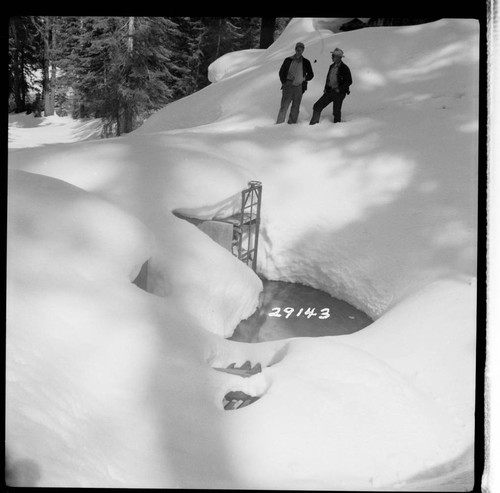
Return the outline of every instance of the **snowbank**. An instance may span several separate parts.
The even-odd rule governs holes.
[[[261,54],[265,53],[265,50],[257,49],[249,49],[226,54],[214,61],[208,68],[208,78],[210,82],[215,83],[223,79],[252,66]]]
[[[13,149],[9,155],[9,221],[6,445],[11,482],[24,485],[213,488],[346,489],[470,487],[474,424],[477,200],[478,24],[472,20],[446,20],[419,26],[365,29],[343,33],[317,29],[314,19],[296,19],[255,64],[162,109],[130,136],[31,149]],[[263,208],[258,270],[267,278],[307,283],[359,307],[378,320],[367,329],[345,336],[245,344],[226,341],[239,321],[253,313],[262,284],[253,272],[192,225],[171,214],[179,209],[207,217],[229,213],[235,196],[252,179],[263,182]],[[298,40],[303,41],[316,74],[304,96],[299,125],[274,125],[280,98],[278,68]],[[321,94],[332,48],[342,47],[355,81],[344,107],[345,122],[334,126],[326,109],[320,125],[308,126],[312,105]],[[237,389],[261,398],[242,410],[227,412],[221,407],[225,393]],[[262,365],[263,372],[246,379],[213,369],[248,360]],[[131,283],[141,264],[149,258],[148,294]]]
[[[9,148],[13,149],[17,148],[36,147],[42,145],[67,142],[67,143],[100,138],[103,124],[100,119],[74,119],[71,117],[60,117],[56,115],[36,118],[31,114],[9,114]],[[23,131],[24,129],[37,127],[37,131],[27,133]]]

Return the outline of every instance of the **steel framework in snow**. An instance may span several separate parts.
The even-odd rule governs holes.
[[[241,192],[241,209],[239,213],[225,220],[233,224],[233,254],[256,271],[257,265],[257,258],[259,238],[260,219],[262,196],[262,183],[258,181],[249,181],[249,187]]]

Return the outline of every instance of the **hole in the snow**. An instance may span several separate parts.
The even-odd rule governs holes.
[[[149,261],[146,261],[142,266],[140,271],[137,276],[133,282],[137,286],[145,291],[148,291],[148,267]]]
[[[225,410],[231,410],[240,409],[249,405],[258,400],[261,396],[252,396],[242,391],[237,390],[226,393],[223,399],[223,406]],[[253,367],[250,361],[246,361],[242,366],[236,368],[236,363],[232,363],[225,368],[215,367],[215,370],[239,376],[244,378],[248,378],[261,372],[262,368],[260,363],[255,364]]]
[[[251,396],[241,391],[231,391],[226,394],[223,401],[223,406],[225,410],[231,410],[240,409],[249,405],[253,403],[260,398],[257,396]]]
[[[242,377],[247,378],[261,372],[262,370],[261,364],[259,363],[252,367],[251,361],[247,361],[240,367],[236,367],[236,363],[232,363],[225,368],[214,367],[215,370],[231,374],[237,375]]]
[[[349,334],[360,330],[370,325],[373,321],[368,315],[346,302],[334,298],[327,293],[298,283],[292,283],[280,281],[271,281],[263,279],[264,288],[260,297],[259,306],[252,316],[240,323],[233,334],[229,339],[238,342],[259,342],[286,339],[294,337],[316,337]]]

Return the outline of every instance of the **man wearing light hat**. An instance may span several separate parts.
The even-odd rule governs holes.
[[[333,101],[333,113],[334,123],[340,122],[342,105],[345,96],[350,93],[349,87],[352,83],[351,73],[349,68],[342,60],[344,53],[341,49],[336,48],[331,53],[333,63],[330,65],[326,79],[326,82],[323,94],[313,106],[313,114],[310,123],[312,125],[319,122],[322,110]]]
[[[297,123],[302,96],[307,88],[307,82],[312,79],[314,75],[310,61],[302,56],[303,52],[305,48],[303,43],[298,42],[295,47],[295,54],[285,59],[279,71],[279,77],[282,84],[282,95],[280,107],[276,123],[279,124],[284,122],[290,103],[292,104],[288,121],[289,125]]]

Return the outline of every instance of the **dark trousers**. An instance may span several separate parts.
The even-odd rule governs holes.
[[[322,110],[332,102],[333,102],[333,114],[334,122],[336,123],[341,121],[341,114],[342,104],[346,94],[342,92],[329,91],[324,93],[316,102],[313,106],[313,114],[311,119],[310,124],[314,124],[319,122]]]
[[[297,86],[293,86],[290,82],[288,82],[282,86],[282,96],[279,113],[278,114],[276,123],[284,123],[289,106],[292,104],[288,120],[288,123],[297,123],[303,92],[301,85]]]

